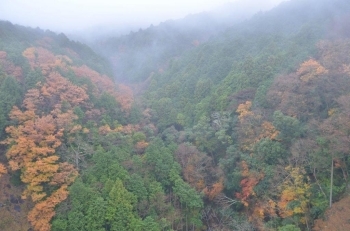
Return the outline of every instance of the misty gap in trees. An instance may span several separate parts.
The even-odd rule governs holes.
[[[151,231],[164,230],[271,230],[286,231],[309,230],[350,230],[347,218],[350,210],[348,178],[350,163],[350,3],[345,0],[290,0],[265,13],[260,13],[242,22],[219,23],[206,14],[193,15],[177,21],[169,21],[127,35],[105,38],[89,46],[69,40],[64,34],[28,28],[0,20],[0,230],[70,231],[127,230]]]

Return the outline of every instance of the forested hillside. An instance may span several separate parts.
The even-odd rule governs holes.
[[[13,25],[8,22],[1,22],[0,27],[1,44],[0,59],[0,98],[1,112],[0,116],[1,142],[1,162],[0,169],[3,176],[1,184],[1,220],[0,224],[1,230],[28,230],[30,226],[23,218],[27,218],[34,230],[50,230],[50,222],[55,213],[54,209],[60,203],[66,199],[69,193],[68,186],[72,184],[82,170],[86,168],[89,159],[97,148],[104,154],[102,142],[98,141],[111,130],[127,133],[133,132],[136,128],[130,123],[137,118],[133,109],[133,94],[127,86],[115,84],[111,77],[103,73],[110,73],[107,63],[87,46],[70,41],[63,35],[57,35],[49,31],[36,30]]]
[[[97,37],[97,42],[91,44],[95,51],[103,56],[107,57],[111,62],[114,73],[114,77],[119,81],[126,81],[130,83],[137,83],[145,80],[149,77],[150,73],[165,69],[170,59],[180,57],[186,52],[202,44],[215,37],[228,28],[250,17],[255,9],[247,3],[243,4],[239,1],[228,3],[220,8],[212,11],[189,15],[182,19],[178,20],[168,20],[156,26],[152,25],[145,29],[140,29],[136,32],[132,32],[122,36],[112,36],[101,39]]]
[[[163,68],[169,59],[180,56],[186,51],[191,49],[206,41],[211,37],[224,30],[227,25],[219,22],[211,15],[206,12],[201,14],[191,15],[181,20],[171,20],[164,22],[157,26],[150,26],[149,28],[118,37],[107,38],[96,43],[94,47],[96,51],[109,58],[111,61],[115,76],[119,81],[127,80],[129,82],[137,83],[148,78],[150,73]]]
[[[229,27],[195,17],[188,17],[179,22],[168,22],[117,38],[108,38],[93,47],[95,52],[86,45],[69,40],[65,35],[15,25],[0,21],[0,230],[73,230],[136,230],[140,231],[175,230],[268,230],[287,231],[310,230],[348,230],[349,192],[348,176],[350,161],[350,2],[343,0],[290,0],[267,12],[257,14],[252,18]],[[137,96],[128,84],[138,85]]]

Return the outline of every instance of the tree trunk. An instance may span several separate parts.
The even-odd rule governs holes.
[[[331,164],[332,162],[331,169],[331,175],[330,190],[329,205],[330,209],[332,205],[332,194],[333,180],[333,161],[334,161],[332,157],[332,161]]]

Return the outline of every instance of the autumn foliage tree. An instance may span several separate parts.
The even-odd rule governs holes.
[[[2,164],[0,164],[0,177],[5,174],[7,173],[7,171],[6,167]]]
[[[5,141],[10,147],[6,154],[9,162],[9,166],[12,171],[21,170],[21,181],[26,184],[26,188],[22,195],[23,199],[29,197],[35,204],[34,208],[28,213],[28,219],[32,224],[35,230],[45,231],[50,229],[50,220],[55,214],[54,209],[56,205],[67,198],[68,193],[67,189],[68,185],[72,183],[78,174],[72,165],[68,163],[60,162],[60,157],[56,154],[56,150],[62,143],[63,136],[68,135],[75,128],[73,121],[78,118],[73,112],[73,106],[84,105],[85,101],[88,97],[85,90],[72,84],[57,73],[52,73],[47,76],[45,84],[34,89],[29,90],[25,97],[21,108],[14,107],[10,113],[10,117],[16,124],[5,129],[9,136]],[[62,107],[64,102],[65,108]]]
[[[114,97],[116,101],[120,103],[121,107],[125,112],[129,112],[131,108],[133,101],[133,93],[131,89],[127,86],[123,84],[116,85],[111,78],[107,77],[106,75],[102,75],[95,71],[85,65],[79,67],[73,66],[71,68],[77,77],[83,78],[87,78],[95,85],[94,93],[99,96],[106,92]]]
[[[328,72],[322,65],[315,60],[313,59],[309,59],[311,60],[306,61],[300,65],[300,67],[297,72],[297,73],[300,77],[300,79],[304,82],[308,82],[317,77]]]
[[[65,69],[67,68],[67,65],[72,63],[72,61],[69,57],[60,55],[55,55],[50,51],[44,48],[40,47],[30,47],[23,51],[22,55],[28,60],[30,65],[32,69],[39,68],[43,72],[41,73],[45,76],[49,74],[54,71],[58,67]]]
[[[286,178],[280,187],[281,191],[282,190],[279,202],[277,203],[279,211],[279,215],[284,218],[294,216],[298,216],[301,223],[305,224],[307,221],[307,213],[310,200],[310,184],[308,179],[304,176],[305,170],[299,167],[286,166],[286,170],[288,174]]]
[[[207,186],[203,191],[204,194],[211,200],[212,200],[221,194],[224,189],[223,178],[220,178],[220,180],[212,185],[211,186]]]
[[[181,143],[178,148],[175,152],[175,157],[182,168],[182,174],[186,182],[187,182],[194,188],[198,191],[202,191],[212,199],[223,190],[223,179],[219,180],[218,173],[218,169],[215,169],[212,163],[212,159],[205,154],[201,152],[194,146],[188,143]]]
[[[263,139],[267,138],[273,140],[277,140],[278,138],[279,132],[271,122],[264,120],[264,118],[261,114],[261,112],[252,110],[252,105],[251,101],[248,101],[239,105],[236,111],[238,115],[239,123],[238,129],[240,148],[245,151],[253,151],[254,145]]]
[[[242,189],[241,192],[235,194],[236,197],[241,200],[241,201],[245,206],[249,206],[250,197],[255,195],[254,188],[259,182],[263,177],[263,175],[249,170],[249,167],[245,161],[242,161],[241,164],[242,171],[242,175],[243,179],[241,180],[240,185]]]

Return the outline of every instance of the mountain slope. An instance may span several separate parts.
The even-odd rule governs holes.
[[[188,125],[198,120],[200,116],[210,111],[223,110],[230,104],[229,97],[238,91],[251,87],[256,88],[272,79],[278,74],[294,70],[299,63],[308,57],[313,55],[315,51],[315,43],[329,32],[333,20],[347,13],[347,6],[340,6],[339,11],[335,12],[331,16],[319,10],[312,14],[313,2],[307,3],[300,1],[293,1],[285,3],[271,11],[261,15],[256,15],[252,20],[235,26],[219,37],[210,41],[183,55],[177,59],[173,59],[163,71],[155,72],[151,80],[150,95],[154,103],[154,98],[171,98],[176,113],[185,114]],[[322,9],[331,13],[333,6],[333,2],[328,5],[324,5]],[[299,15],[308,15],[304,19]]]
[[[104,74],[108,69],[97,72],[107,64],[87,46],[67,40],[65,36],[18,26],[5,22],[0,25],[2,48],[0,52],[0,83],[1,107],[0,120],[1,124],[0,183],[10,189],[0,190],[0,213],[2,218],[0,225],[4,230],[26,230],[31,229],[40,231],[55,230],[157,230],[174,228],[183,229],[190,219],[192,226],[201,227],[200,213],[203,203],[199,193],[192,188],[181,178],[179,166],[173,155],[177,145],[166,143],[156,137],[157,129],[150,121],[146,111],[141,115],[141,109],[135,105],[131,89],[125,85],[114,83],[111,77]]]
[[[87,123],[93,124],[110,123],[117,119],[125,125],[127,121],[126,116],[129,112],[133,101],[131,91],[124,85],[115,85],[111,78],[95,71],[84,64],[92,61],[95,68],[102,68],[107,64],[87,46],[69,41],[65,36],[17,26],[7,22],[1,22],[0,27],[1,35],[0,68],[1,72],[0,85],[1,98],[0,103],[2,109],[0,115],[1,161],[5,164],[0,164],[2,174],[9,172],[17,186],[10,186],[8,176],[4,177],[2,184],[8,184],[9,190],[1,191],[2,207],[0,213],[7,219],[1,222],[2,227],[27,230],[28,225],[23,220],[26,216],[35,230],[50,230],[50,221],[55,214],[54,210],[55,206],[67,198],[68,194],[67,186],[73,183],[78,174],[81,157],[76,156],[74,162],[71,151],[77,148],[76,140],[90,133]],[[17,217],[21,221],[12,220],[11,216]],[[17,195],[21,190],[23,195]],[[16,226],[19,222],[22,226]]]
[[[109,60],[114,57],[117,78],[127,77],[143,86],[143,91],[135,99],[129,86],[113,82],[108,63],[85,45],[68,40],[65,36],[14,25],[4,21],[0,25],[0,107],[1,142],[0,151],[0,184],[8,187],[0,192],[0,215],[6,219],[0,221],[0,226],[13,230],[82,230],[295,230],[309,230],[316,224],[315,228],[325,226],[320,220],[328,207],[346,195],[348,182],[349,162],[350,65],[349,2],[344,0],[329,1],[293,0],[282,4],[268,12],[256,14],[252,19],[215,31],[205,31],[206,26],[216,24],[203,15],[178,22],[169,22],[118,38],[113,38],[100,45]],[[182,24],[193,24],[189,28]]]

